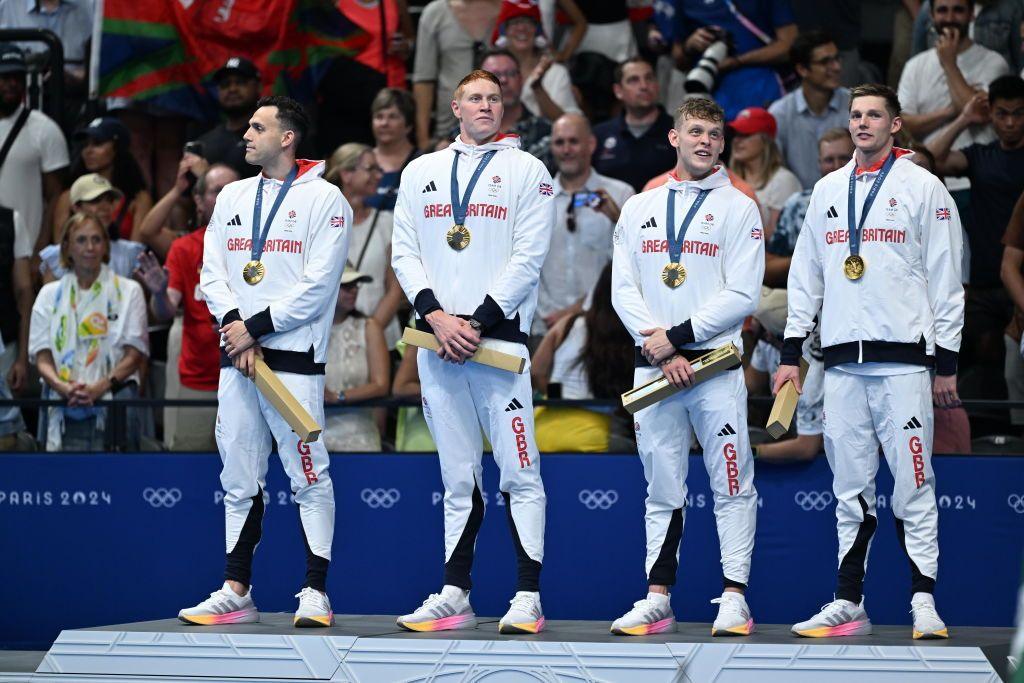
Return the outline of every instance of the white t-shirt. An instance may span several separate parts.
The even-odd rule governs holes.
[[[569,70],[562,64],[554,63],[548,69],[541,80],[542,85],[549,96],[565,113],[581,113],[573,94]],[[542,113],[532,86],[534,79],[527,79],[524,83],[521,96],[521,102],[534,116],[543,117]]]
[[[768,225],[771,210],[781,210],[787,199],[797,192],[801,191],[802,186],[797,176],[786,168],[780,167],[761,189],[755,190],[755,194],[758,200],[764,224]]]
[[[57,124],[43,113],[33,110],[12,146],[0,172],[0,205],[14,209],[21,214],[29,238],[30,248],[34,246],[39,234],[43,213],[43,198],[42,173],[48,173],[67,166],[69,161],[67,141]],[[6,140],[20,112],[20,108],[10,116],[0,119],[0,141]]]
[[[13,212],[14,233],[13,256],[15,259],[31,257],[33,244],[30,241],[23,217],[19,211],[15,210]],[[0,348],[1,353],[3,348]]]
[[[937,52],[934,48],[916,55],[906,63],[899,82],[898,95],[904,113],[918,115],[936,111],[952,104],[948,82],[939,60]],[[987,90],[991,82],[999,77],[1011,73],[1005,60],[999,53],[974,43],[969,48],[957,56],[957,65],[968,84],[975,88]],[[996,138],[990,125],[973,125],[961,132],[954,142],[952,149],[961,149],[971,144],[987,144]],[[946,184],[950,192],[970,188],[966,178],[948,178]],[[935,138],[945,126],[941,126],[925,137],[925,144]]]

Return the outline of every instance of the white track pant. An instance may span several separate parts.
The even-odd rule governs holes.
[[[895,482],[891,506],[896,521],[898,537],[910,560],[913,592],[933,592],[937,571],[938,548],[937,537],[938,518],[931,461],[933,434],[933,414],[930,373],[924,370],[907,374],[879,376],[857,375],[830,368],[825,374],[824,446],[829,463],[833,471],[839,545],[839,565],[836,597],[857,603],[861,601],[870,543],[877,524],[875,478],[879,464],[878,450],[881,446]]]
[[[499,489],[503,493],[518,561],[518,590],[537,592],[542,561],[546,498],[540,474],[539,455],[535,441],[531,383],[528,365],[521,375],[472,363],[459,365],[441,361],[434,352],[420,349],[417,357],[425,418],[438,449],[444,487],[445,551],[445,583],[469,590],[471,586],[470,574],[477,535],[483,518],[484,504],[481,493],[483,445],[481,427],[492,445],[494,457],[500,471]],[[521,355],[527,351],[519,344],[489,341],[488,345],[500,350]]]
[[[636,413],[634,417],[638,449],[648,484],[646,504],[646,571],[650,585],[675,585],[687,500],[686,480],[692,432],[696,432],[704,452],[704,462],[708,472],[715,501],[715,514],[720,544],[724,583],[726,587],[744,588],[748,580],[755,535],[757,495],[754,485],[754,469],[747,428],[746,403],[747,395],[742,372],[729,371],[670,397]],[[633,386],[639,386],[662,375],[658,368],[636,368]]]
[[[298,507],[307,551],[307,568],[306,585],[324,591],[333,536],[335,504],[327,451],[321,440],[304,445],[277,411],[263,396],[252,381],[233,368],[222,368],[219,381],[216,438],[223,465],[220,482],[224,490],[227,559],[226,578],[250,585],[252,556],[261,536],[262,519],[266,503],[265,482],[273,438]],[[320,424],[324,424],[323,403],[324,376],[281,373],[276,375]]]

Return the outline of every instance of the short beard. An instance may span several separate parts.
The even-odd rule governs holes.
[[[9,101],[4,98],[0,98],[0,116],[5,118],[15,112],[22,104],[20,99]]]
[[[241,105],[228,107],[222,107],[222,110],[228,118],[237,118],[250,116],[255,110],[255,103],[250,104],[246,103]]]

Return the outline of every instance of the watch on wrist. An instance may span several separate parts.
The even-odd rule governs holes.
[[[468,322],[471,327],[478,332],[482,331],[482,325],[479,321],[474,318],[469,318]]]
[[[115,394],[123,388],[125,384],[123,381],[118,380],[114,374],[112,374],[107,377],[110,386],[110,390],[111,394]]]

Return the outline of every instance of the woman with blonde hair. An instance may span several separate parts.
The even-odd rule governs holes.
[[[141,286],[134,281],[114,274],[106,264],[109,257],[109,237],[106,229],[93,214],[83,213],[71,216],[62,227],[60,264],[68,271],[60,279],[43,286],[33,306],[30,327],[28,353],[45,383],[43,398],[64,398],[67,407],[42,408],[40,418],[40,440],[45,440],[46,450],[103,450],[113,446],[111,439],[104,439],[106,411],[93,405],[100,400],[137,397],[138,372],[148,354],[148,338],[145,302]],[[127,409],[124,449],[138,449],[139,425],[133,410]]]
[[[777,126],[775,119],[767,110],[757,107],[748,107],[740,112],[727,126],[736,134],[732,141],[729,169],[753,187],[760,207],[766,241],[773,233],[783,206],[792,195],[803,188],[797,176],[784,166],[782,155],[775,141]]]
[[[357,308],[362,313],[373,318],[383,328],[389,351],[394,348],[399,336],[399,329],[396,314],[402,298],[402,291],[390,264],[393,217],[391,212],[379,210],[368,205],[367,201],[376,195],[382,172],[371,147],[360,143],[348,143],[335,150],[328,160],[325,179],[339,187],[353,209],[353,222],[350,235],[348,259],[353,268],[371,277],[373,281],[362,288]]]

